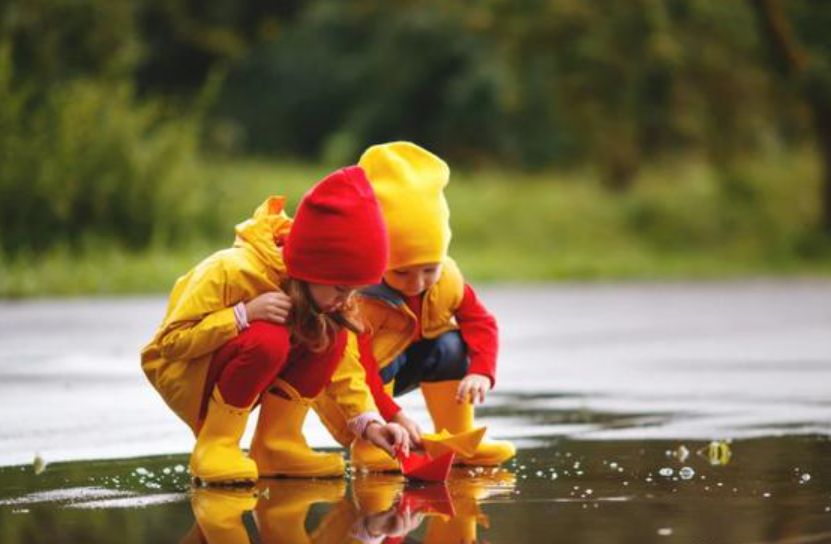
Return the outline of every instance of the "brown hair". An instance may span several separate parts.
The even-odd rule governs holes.
[[[292,304],[291,313],[287,323],[291,331],[291,337],[292,343],[302,345],[316,353],[325,352],[331,345],[341,327],[346,328],[356,333],[363,332],[364,328],[357,306],[354,294],[349,297],[343,306],[338,312],[326,313],[320,311],[313,299],[307,282],[291,278],[287,278],[282,285],[283,291],[291,298]]]

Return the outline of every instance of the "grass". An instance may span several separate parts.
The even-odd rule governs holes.
[[[809,151],[752,157],[720,173],[699,159],[687,158],[649,166],[642,171],[633,189],[624,195],[610,194],[589,170],[529,174],[506,171],[455,172],[447,191],[453,230],[451,253],[473,281],[522,281],[628,279],[680,279],[831,274],[831,243],[817,233],[819,209],[818,190],[818,160]],[[292,210],[306,189],[329,170],[323,166],[251,159],[211,161],[203,170],[210,182],[218,222],[227,235],[170,249],[157,247],[135,253],[105,241],[89,242],[78,248],[62,247],[40,256],[24,255],[0,261],[0,297],[167,292],[175,278],[212,251],[231,244],[234,224],[246,218],[268,194],[285,194]]]

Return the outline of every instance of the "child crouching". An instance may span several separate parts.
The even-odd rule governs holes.
[[[197,439],[190,461],[191,476],[207,483],[254,481],[260,476],[342,476],[345,467],[341,455],[316,453],[307,446],[301,430],[311,400],[321,395],[329,397],[349,423],[350,430],[390,453],[397,448],[407,448],[407,432],[396,424],[385,424],[377,413],[358,354],[355,332],[361,329],[352,300],[355,289],[378,282],[388,261],[388,239],[376,198],[361,167],[348,167],[331,174],[311,189],[301,201],[294,222],[284,212],[284,198],[272,197],[259,207],[252,218],[237,226],[234,247],[214,253],[177,281],[170,296],[167,313],[153,340],[142,350],[142,369],[173,411],[190,426]],[[256,403],[262,403],[250,458],[238,447],[250,412]],[[288,323],[280,324],[290,306]]]

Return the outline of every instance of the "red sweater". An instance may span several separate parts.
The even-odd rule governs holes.
[[[465,284],[462,302],[454,314],[459,326],[461,335],[467,347],[470,364],[467,374],[479,374],[488,377],[492,388],[495,383],[496,363],[498,348],[498,330],[496,320],[480,301],[470,284]],[[399,412],[400,408],[388,394],[383,391],[383,384],[380,378],[378,365],[372,353],[371,338],[367,333],[359,336],[359,344],[362,362],[367,374],[367,382],[382,416],[388,421]],[[423,295],[418,295],[411,297],[404,297],[404,301],[416,317],[417,322],[412,343],[421,340],[421,325],[420,320]]]

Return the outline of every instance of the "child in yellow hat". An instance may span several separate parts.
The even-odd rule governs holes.
[[[481,303],[472,287],[465,282],[457,264],[447,255],[450,240],[449,211],[443,191],[449,180],[449,168],[443,160],[412,142],[395,142],[369,147],[358,163],[365,171],[381,206],[390,239],[390,259],[382,282],[360,292],[359,305],[371,331],[371,350],[365,350],[362,360],[368,369],[377,368],[386,391],[397,397],[415,389],[421,390],[437,432],[461,433],[473,429],[474,404],[482,403],[495,382],[498,336],[496,320]],[[378,449],[361,440],[354,440],[351,445],[352,465],[370,470],[395,470],[395,464]],[[497,465],[515,456],[515,447],[507,441],[482,442],[472,456],[460,462],[476,465]],[[416,446],[420,441],[421,430],[392,400],[374,392],[376,401],[383,416],[404,426]],[[324,422],[338,440],[345,444],[351,438],[334,410],[322,403],[317,408]]]

